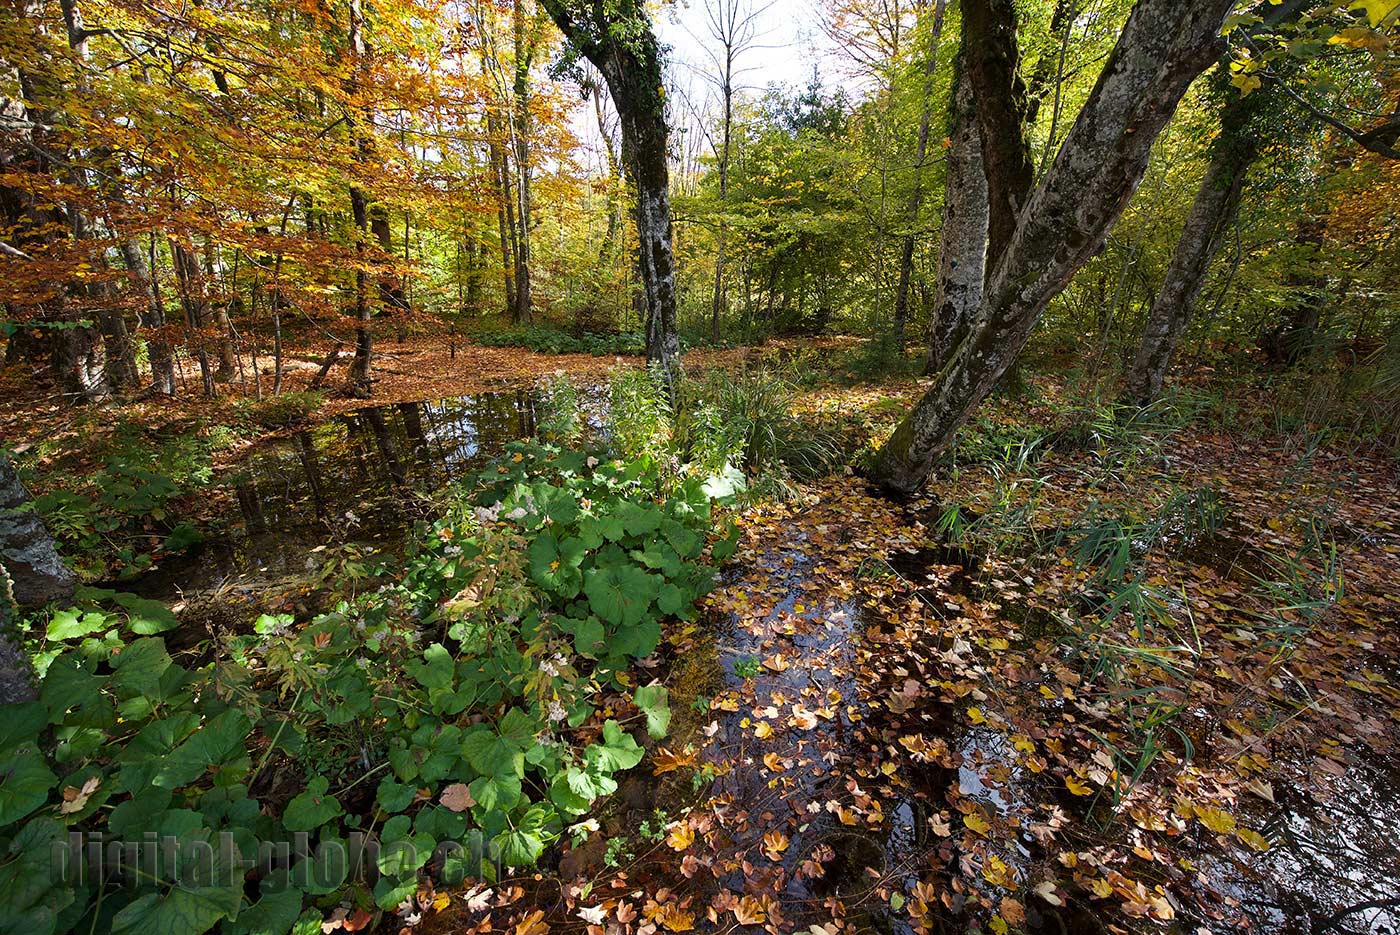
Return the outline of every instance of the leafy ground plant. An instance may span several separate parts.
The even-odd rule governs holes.
[[[318,932],[327,911],[413,913],[432,883],[496,877],[502,868],[530,866],[644,755],[633,733],[664,734],[669,724],[668,693],[659,684],[631,688],[628,663],[656,650],[664,616],[689,617],[715,574],[699,561],[708,548],[722,559],[734,543],[710,543],[712,501],[699,477],[663,495],[651,464],[610,462],[531,443],[514,446],[503,463],[460,492],[455,507],[429,529],[398,575],[303,625],[289,616],[265,616],[210,657],[176,660],[160,634],[177,623],[162,607],[101,592],[86,592],[81,606],[55,614],[32,638],[41,676],[38,700],[13,708],[0,731],[0,930],[37,933],[109,931],[121,935]],[[145,857],[116,844],[116,862],[53,879],[50,854],[76,834],[106,833],[115,842],[176,839],[182,847]],[[306,845],[300,858],[265,866],[259,855],[298,844]]]

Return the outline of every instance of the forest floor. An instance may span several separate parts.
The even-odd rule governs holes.
[[[555,869],[487,889],[419,894],[428,911],[414,931],[445,932],[796,932],[1398,931],[1400,817],[1400,544],[1395,464],[1362,448],[1272,426],[1257,395],[1126,433],[1083,414],[1058,380],[1034,377],[1028,395],[991,401],[924,497],[895,503],[850,472],[795,486],[788,501],[753,505],[738,515],[744,538],[697,624],[675,626],[651,668],[672,688],[673,730],[598,817],[601,833],[562,853]],[[557,370],[601,382],[618,360],[472,347],[449,352],[412,341],[384,347],[374,403],[405,402],[529,384]],[[798,405],[815,426],[867,443],[886,433],[920,388],[915,380],[868,383],[812,379]],[[8,440],[79,447],[96,421],[57,404],[44,413],[6,393],[0,428]],[[850,349],[840,340],[767,347],[800,375],[806,362]],[[180,426],[217,416],[226,401],[135,410]],[[686,363],[736,364],[750,351],[696,352]],[[364,403],[331,397],[311,418],[325,418]]]
[[[1221,430],[1199,421],[1163,435],[1149,451],[1059,443],[1028,464],[990,461],[944,472],[927,497],[896,505],[852,475],[802,486],[794,501],[747,511],[742,549],[709,602],[706,623],[672,632],[668,660],[677,724],[649,762],[654,778],[629,784],[590,843],[564,857],[558,884],[530,882],[456,897],[430,931],[795,931],[1184,931],[1395,932],[1400,778],[1400,546],[1393,465],[1357,452],[1300,447],[1297,439]],[[807,398],[813,411],[882,413],[910,387],[820,391]],[[1049,385],[1036,402],[998,402],[984,425],[1051,426],[1061,403]],[[1115,583],[1077,553],[1113,530],[1126,537],[1126,568]],[[1217,502],[1209,523],[1195,522],[1175,505],[1208,488]],[[963,549],[948,546],[949,504],[963,504]]]
[[[446,398],[499,390],[533,387],[543,377],[562,371],[576,380],[604,383],[610,370],[618,365],[643,366],[644,358],[633,356],[537,353],[523,348],[479,346],[460,339],[452,346],[442,335],[417,335],[400,342],[384,341],[376,346],[373,399],[358,399],[342,393],[351,354],[340,353],[323,383],[321,401],[298,422],[298,427],[368,406]],[[41,441],[56,450],[72,451],[98,447],[94,443],[121,421],[138,423],[152,431],[208,428],[238,422],[241,407],[254,407],[261,393],[271,398],[272,366],[265,358],[260,364],[261,380],[256,382],[250,372],[218,386],[220,396],[208,400],[199,393],[200,374],[194,360],[183,359],[176,378],[183,391],[175,400],[151,395],[74,408],[45,381],[17,366],[0,369],[0,437],[13,449],[22,449]],[[837,337],[815,340],[774,340],[759,348],[693,349],[683,357],[688,367],[731,366],[748,357],[787,347],[837,348],[854,346],[858,339]],[[327,342],[288,356],[283,367],[283,393],[308,393],[333,345]],[[243,429],[225,457],[278,433],[250,425]]]

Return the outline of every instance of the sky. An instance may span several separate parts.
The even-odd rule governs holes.
[[[822,30],[818,12],[809,0],[737,0],[742,7],[755,12],[754,47],[739,61],[740,81],[753,92],[760,92],[770,85],[805,86],[811,77],[814,62],[820,68],[828,63],[829,42]],[[715,0],[680,0],[661,9],[656,24],[659,38],[671,47],[672,60],[678,73],[687,70],[714,71],[713,61],[705,49],[719,47],[710,34],[706,7]]]
[[[735,83],[744,97],[757,98],[772,84],[801,89],[812,79],[814,66],[829,86],[842,80],[831,43],[821,28],[821,16],[813,0],[733,0],[744,10],[755,12],[753,45],[736,63]],[[661,7],[653,22],[659,38],[667,47],[672,88],[690,99],[688,106],[672,112],[682,117],[685,124],[694,124],[696,112],[714,111],[718,92],[705,76],[717,76],[715,61],[708,50],[718,51],[721,45],[711,36],[706,6],[730,0],[676,0]],[[591,155],[588,161],[601,166],[601,141],[591,107],[580,107],[573,122],[575,133]]]

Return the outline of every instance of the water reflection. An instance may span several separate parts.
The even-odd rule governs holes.
[[[509,442],[535,435],[541,402],[536,392],[521,389],[418,403],[404,403],[359,409],[260,448],[219,481],[236,505],[224,528],[205,542],[128,587],[154,597],[214,587],[241,577],[248,580],[305,573],[312,548],[340,541],[392,543],[425,508],[420,496],[472,475],[503,451]]]
[[[410,491],[433,491],[473,473],[511,441],[535,434],[537,414],[535,394],[521,390],[429,402],[365,408],[342,416],[269,447],[245,461],[227,480],[236,492],[244,531],[249,535],[318,531],[331,534],[355,530],[372,539],[403,529],[409,516]]]

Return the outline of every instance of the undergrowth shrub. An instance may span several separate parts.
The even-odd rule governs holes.
[[[795,417],[792,413],[797,394],[796,387],[782,375],[766,367],[732,371],[712,369],[702,377],[681,383],[676,424],[677,446],[686,458],[713,473],[733,464],[751,478],[785,486],[789,480],[810,480],[829,472],[840,456],[840,449],[829,433]]]
[[[49,471],[33,504],[58,542],[62,555],[82,578],[89,580],[134,575],[149,567],[158,554],[186,548],[201,538],[192,524],[175,522],[173,502],[208,487],[213,475],[213,452],[227,442],[219,433],[151,436],[135,424],[122,423],[100,453],[103,466],[96,471]]]
[[[324,393],[312,392],[286,393],[268,397],[260,401],[245,401],[242,405],[251,421],[257,425],[267,428],[281,428],[298,424],[303,422],[319,409],[324,402]]]
[[[302,624],[288,616],[261,616],[249,632],[227,637],[217,651],[175,659],[160,635],[178,623],[161,605],[88,591],[79,606],[56,614],[31,635],[41,677],[38,700],[7,708],[0,739],[0,932],[111,932],[117,935],[196,935],[201,932],[314,934],[334,906],[414,913],[424,874],[444,884],[531,864],[644,756],[633,731],[664,735],[670,719],[666,689],[658,685],[632,688],[626,666],[656,649],[664,616],[689,617],[714,578],[700,558],[709,546],[713,500],[701,476],[667,487],[654,462],[608,462],[534,443],[517,443],[499,465],[459,492],[446,515],[423,532],[400,569],[373,569],[382,586],[345,597],[328,612]],[[116,868],[55,880],[52,863],[72,832],[100,832],[138,846],[148,834],[178,838],[185,846],[144,856],[115,845]],[[258,851],[265,845],[285,846],[288,860],[261,865]],[[717,560],[733,553],[732,534],[712,547]]]
[[[584,332],[577,335],[551,327],[535,325],[504,330],[484,331],[473,336],[477,343],[490,347],[522,347],[539,353],[558,354],[590,354],[596,356],[621,355],[640,355],[645,353],[645,335],[641,332]]]

